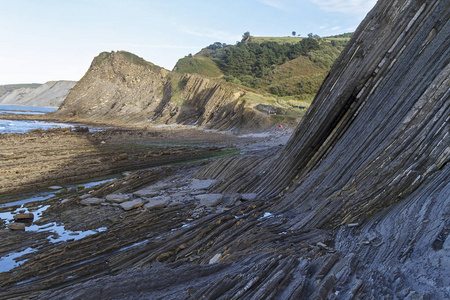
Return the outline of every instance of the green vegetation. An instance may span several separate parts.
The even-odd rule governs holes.
[[[153,63],[148,62],[142,58],[132,53],[124,51],[119,51],[116,53],[119,53],[123,55],[128,61],[134,64],[142,65],[143,66],[154,67],[155,65],[151,64]]]
[[[308,107],[318,90],[327,73],[351,36],[351,33],[331,37],[321,38],[313,34],[306,37],[291,36],[281,37],[254,37],[248,31],[242,36],[242,40],[234,45],[229,45],[217,42],[206,47],[196,54],[187,56],[179,60],[173,71],[183,74],[188,73],[194,73],[213,78],[221,78],[229,84],[245,90],[246,94],[243,98],[247,106],[252,107],[261,103],[283,108],[285,112],[283,119],[288,116],[294,117],[305,112],[301,109]],[[283,118],[278,114],[273,118]]]
[[[112,51],[110,52],[102,52],[96,57],[95,57],[91,66],[92,67],[101,65],[104,61],[108,60],[113,54],[121,55],[127,60],[131,63],[148,67],[154,70],[160,69],[157,66],[132,53],[125,51]]]
[[[223,73],[214,61],[207,57],[201,56],[197,56],[193,57],[186,57],[179,60],[176,66],[176,72],[183,74],[190,73],[201,74],[208,77],[222,77]]]
[[[290,44],[294,44],[299,42],[304,39],[306,38],[302,37],[254,37],[252,36],[250,40],[250,42],[254,43],[258,43],[260,44],[266,42],[274,42],[282,44],[286,43]]]

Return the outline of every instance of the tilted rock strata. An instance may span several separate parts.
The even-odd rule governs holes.
[[[0,95],[0,104],[5,105],[39,106],[44,107],[59,107],[76,83],[75,81],[50,81],[35,88],[25,87],[8,91]]]
[[[302,299],[395,299],[445,299],[450,297],[449,239],[450,227],[449,106],[450,18],[450,3],[444,0],[399,2],[380,0],[362,23],[325,81],[307,115],[281,154],[270,156],[270,151],[263,152],[267,162],[241,158],[222,160],[195,172],[196,176],[218,180],[207,192],[217,192],[219,182],[228,181],[226,191],[258,192],[256,200],[242,203],[222,213],[203,216],[174,232],[169,232],[174,220],[191,219],[192,211],[182,206],[138,216],[146,226],[143,237],[156,230],[148,220],[157,220],[158,228],[166,228],[167,235],[155,238],[119,253],[109,253],[110,258],[89,257],[91,264],[82,266],[77,259],[67,268],[58,268],[54,262],[77,250],[60,246],[56,252],[28,263],[51,268],[48,272],[35,273],[19,270],[11,274],[12,282],[18,281],[21,273],[31,281],[8,288],[1,296],[20,297],[32,293],[43,298],[62,299],[68,296],[118,298],[131,297],[177,299]],[[112,245],[125,242],[123,231],[129,233],[136,229],[136,218],[116,230],[96,236],[83,246],[97,252],[97,240]],[[71,282],[68,278],[74,275],[81,276]]]
[[[203,78],[197,75],[172,73],[141,59],[140,63],[135,63],[138,57],[123,51],[109,53],[103,53],[94,59],[88,71],[75,87],[64,102],[59,111],[52,114],[53,116],[85,121],[119,124],[131,123],[176,124],[198,125],[216,129],[226,129],[248,127],[267,127],[273,124],[265,114],[245,107],[245,102],[242,98],[245,93],[223,85],[216,80]]]

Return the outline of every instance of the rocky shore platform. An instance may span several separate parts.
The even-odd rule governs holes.
[[[206,258],[191,243],[214,228],[203,228],[203,222],[213,220],[213,224],[220,224],[225,213],[232,211],[233,218],[225,217],[237,227],[241,222],[239,218],[265,203],[256,199],[256,193],[223,193],[214,188],[224,180],[206,178],[202,170],[213,161],[219,164],[221,160],[244,153],[256,162],[279,151],[290,135],[288,131],[248,135],[239,137],[228,134],[176,127],[156,127],[150,130],[117,128],[91,132],[84,127],[32,131],[26,134],[0,134],[0,168],[6,171],[0,180],[2,205],[0,209],[0,235],[2,242],[0,249],[0,298],[44,297],[42,289],[58,289],[78,283],[95,274],[108,274],[116,268],[125,270],[135,263],[147,263],[148,258],[135,260],[144,248],[162,244],[165,251],[156,250],[154,260],[159,261],[169,260],[193,263],[213,263],[226,259],[221,254]],[[46,188],[58,189],[55,196],[45,200],[9,206],[7,202],[14,198],[17,193]],[[64,188],[67,184],[93,179],[112,174],[119,174],[116,178],[90,188]],[[180,236],[179,243],[165,242],[168,236]]]

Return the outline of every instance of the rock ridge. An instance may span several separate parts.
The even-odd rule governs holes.
[[[255,128],[259,126],[268,127],[274,124],[265,114],[247,107],[244,98],[245,92],[219,82],[218,80],[204,78],[198,75],[190,74],[183,75],[166,70],[150,63],[126,51],[119,51],[110,53],[104,52],[95,58],[87,72],[69,94],[59,110],[50,115],[73,120],[119,124],[142,123],[195,125],[215,129]]]

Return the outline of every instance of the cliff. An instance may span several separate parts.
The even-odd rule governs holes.
[[[104,52],[94,59],[89,69],[69,94],[59,110],[52,114],[56,117],[63,117],[72,120],[118,124],[143,123],[196,125],[219,129],[266,127],[275,124],[266,115],[247,106],[244,96],[245,92],[223,84],[213,79],[207,79],[197,75],[187,74],[183,75],[171,72],[150,63],[130,53],[123,51],[109,53]]]
[[[14,88],[9,88],[6,86],[0,87],[0,104],[7,105],[37,106],[46,107],[59,107],[76,83],[75,81],[50,81],[41,85],[32,85],[21,87],[18,85]]]
[[[208,188],[208,192],[241,201],[227,210],[204,213],[200,207],[179,205],[154,212],[135,213],[116,228],[74,244],[64,245],[42,256],[30,258],[24,267],[8,274],[12,279],[1,295],[5,298],[64,298],[220,299],[450,299],[450,168],[449,164],[450,144],[450,3],[444,0],[424,1],[419,0],[403,1],[380,0],[358,28],[324,82],[310,109],[284,148],[255,151],[230,158],[224,158],[196,170],[189,179],[217,179],[216,183]],[[179,193],[186,179],[171,178],[152,186]],[[107,193],[95,192],[97,197],[125,189],[121,184],[108,184]],[[113,248],[121,242],[122,248]]]

